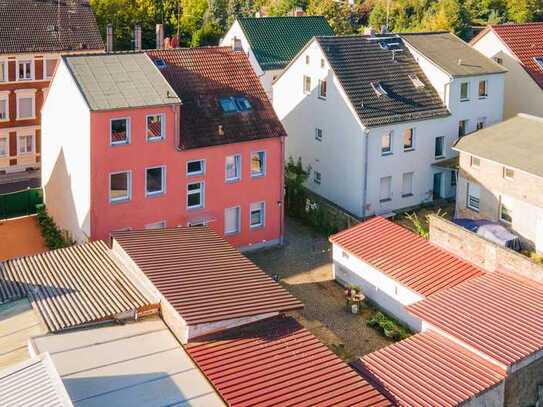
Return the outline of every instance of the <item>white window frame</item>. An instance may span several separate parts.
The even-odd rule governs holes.
[[[197,181],[195,182],[190,182],[186,184],[186,208],[190,210],[205,208],[205,182],[203,181]],[[198,205],[189,206],[189,195],[192,195],[197,193],[201,194],[200,195],[200,204]],[[200,188],[199,188],[198,192],[193,191],[189,193],[189,185],[193,185],[196,184],[200,184]]]
[[[161,141],[166,139],[166,115],[163,113],[154,113],[156,114],[152,114],[146,115],[145,122],[146,141],[148,142],[152,142]],[[148,119],[149,117],[153,117],[156,116],[160,116],[161,118],[161,136],[157,137],[148,137]]]
[[[5,119],[1,119],[0,117],[0,122],[10,121],[10,111],[9,106],[10,102],[9,97],[9,91],[4,91],[6,92],[0,92],[0,100],[5,100],[6,110],[5,109],[6,117]]]
[[[17,133],[17,155],[27,155],[34,154],[35,150],[35,135],[33,131],[32,134],[21,134]],[[22,145],[20,139],[24,137],[25,138],[31,137],[32,141],[32,150],[30,151],[26,151],[26,143],[24,143],[25,149],[25,151],[21,152],[21,147]]]
[[[404,152],[408,152],[415,151],[416,147],[416,128],[412,127],[403,130],[402,135],[402,140],[403,150]],[[412,146],[407,148],[405,146],[405,140],[406,132],[407,130],[411,130],[412,138],[411,137],[412,142]]]
[[[312,83],[311,77],[307,75],[303,75],[303,93],[307,95],[311,93],[311,81]],[[307,79],[308,89],[306,89],[306,88],[306,81]]]
[[[414,172],[407,172],[402,174],[402,198],[405,198],[414,196]],[[406,176],[410,176],[410,185],[409,192],[405,193],[404,188]]]
[[[3,76],[0,76],[0,83],[8,82],[9,80],[9,65],[8,60],[2,59],[0,59],[0,65],[4,66],[3,67]]]
[[[149,230],[154,230],[165,229],[167,225],[167,224],[166,220],[162,220],[160,221],[148,224],[147,223],[144,227],[144,229]]]
[[[32,120],[36,118],[36,100],[35,95],[36,91],[35,89],[29,90],[25,89],[15,90],[16,96],[16,120]],[[32,115],[29,117],[20,117],[20,99],[32,98]]]
[[[489,84],[488,80],[479,80],[477,91],[478,97],[480,99],[484,99],[488,98],[488,84]],[[481,83],[484,83],[485,85],[485,93],[484,95],[480,95],[480,87]]]
[[[166,192],[166,166],[164,165],[159,165],[161,166],[157,166],[149,167],[145,168],[144,176],[145,180],[145,196],[148,197],[152,197],[165,194]],[[150,170],[154,169],[158,169],[159,167],[162,171],[161,170],[162,175],[161,180],[161,190],[159,191],[149,192],[147,189],[148,185],[147,184],[147,172]]]
[[[392,176],[384,176],[386,177],[381,177],[379,181],[379,202],[382,203],[390,202],[392,199]],[[384,179],[388,179],[390,180],[389,185],[389,194],[387,198],[383,198],[382,195],[382,184]]]
[[[469,119],[462,119],[464,120],[459,120],[458,125],[458,138],[461,138],[469,134],[468,128],[469,124]],[[464,123],[463,128],[463,135],[460,135],[460,129],[461,123]]]
[[[225,182],[229,183],[238,182],[241,180],[242,176],[242,159],[241,154],[233,154],[225,157]],[[236,166],[236,175],[233,177],[228,178],[227,165],[228,165],[227,161],[229,157],[234,157],[234,163]]]
[[[109,123],[109,134],[110,146],[114,146],[127,145],[131,143],[131,118],[129,117],[113,117],[115,118],[110,118]],[[112,123],[116,120],[126,120],[127,134],[126,141],[113,141],[112,136]]]
[[[250,157],[251,161],[250,169],[251,177],[254,178],[264,177],[266,175],[267,167],[267,155],[266,151],[262,150],[252,152],[251,153]],[[257,154],[261,154],[262,152],[263,156],[263,162],[262,171],[259,173],[253,173],[252,167],[252,163],[253,155]]]
[[[56,63],[55,69],[57,68],[59,63],[60,63],[59,57],[54,56],[56,57],[51,56],[47,57],[46,55],[43,60],[43,77],[46,79],[50,79],[52,78],[54,74],[49,76],[47,73],[48,69],[47,68],[48,62],[53,61]]]
[[[109,190],[108,188],[109,194],[108,199],[111,204],[114,204],[131,201],[132,197],[132,171],[130,170],[120,170],[122,171],[118,171],[110,173],[109,174]],[[128,179],[127,183],[128,191],[128,195],[127,197],[117,198],[112,198],[111,195],[111,178],[113,175],[117,175],[120,174],[128,174]]]
[[[249,221],[250,229],[260,229],[265,227],[266,209],[266,203],[263,201],[260,202],[250,203],[249,217]],[[261,217],[261,223],[253,225],[252,223],[252,219],[253,207],[255,205],[260,205],[260,206],[259,210],[262,212]]]
[[[440,159],[445,157],[446,156],[445,149],[445,136],[436,136],[434,142],[434,158],[436,159]],[[442,154],[438,155],[436,155],[437,140],[440,139],[442,140],[441,146],[442,152]]]
[[[476,122],[476,130],[480,130],[486,127],[487,118],[485,117],[479,117]],[[482,123],[482,126],[479,126],[480,123]]]
[[[195,160],[190,160],[186,162],[186,175],[189,176],[201,176],[205,175],[206,167],[206,163],[205,159],[199,159]],[[189,172],[189,164],[194,163],[196,162],[200,162],[201,164],[201,170],[197,172]]]
[[[324,100],[326,100],[327,96],[327,83],[326,79],[323,80],[319,79],[318,84],[318,98]],[[324,87],[325,91],[323,95],[322,91],[322,86],[324,83]]]
[[[35,63],[34,59],[22,58],[16,60],[16,68],[15,77],[16,81],[26,82],[27,81],[31,81],[35,79]],[[30,63],[30,77],[21,79],[19,77],[19,68],[21,63]]]
[[[380,147],[381,151],[381,155],[384,156],[392,155],[393,153],[393,145],[394,135],[392,131],[389,132],[381,136],[381,145]],[[389,150],[387,151],[386,152],[383,148],[383,141],[385,137],[388,137],[389,141]]]
[[[9,136],[8,134],[4,135],[5,134],[0,134],[0,142],[5,141],[5,153],[3,154],[0,153],[0,158],[7,157],[9,156]]]
[[[513,224],[513,211],[511,199],[508,197],[502,195],[500,196],[499,209],[499,217],[500,221],[509,225]],[[505,208],[511,220],[504,219],[503,214],[504,214],[503,210]],[[505,201],[506,203],[503,202]]]
[[[321,172],[317,171],[313,171],[313,182],[318,185],[320,185],[322,182],[322,176]]]
[[[233,235],[237,234],[241,232],[241,207],[239,206],[235,206],[233,207],[225,208],[224,213],[224,231],[225,235]],[[228,210],[233,210],[237,211],[237,220],[236,229],[234,230],[227,230],[226,227],[226,215]]]
[[[308,65],[310,64],[310,55],[305,55],[305,64]]]
[[[514,169],[510,167],[504,166],[503,169],[503,178],[507,179],[508,180],[514,180],[515,171]],[[507,171],[511,171],[512,172],[512,176],[508,176],[507,173]]]
[[[323,136],[323,129],[319,128],[315,128],[315,140],[322,142]]]
[[[480,206],[481,198],[480,194],[481,190],[480,186],[468,182],[466,185],[466,207],[477,212],[481,211],[480,210]],[[478,202],[478,206],[472,206],[471,203],[471,199],[470,199],[472,196],[475,197],[475,195],[471,195],[471,191],[472,187],[474,187],[478,189],[478,196],[477,198]]]
[[[470,82],[467,82],[465,81],[460,83],[460,89],[459,98],[461,102],[469,101],[470,99]],[[463,85],[466,84],[467,86],[467,95],[464,99],[462,96],[462,85]]]

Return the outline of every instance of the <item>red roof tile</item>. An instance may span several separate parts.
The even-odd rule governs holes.
[[[330,237],[330,241],[364,261],[414,291],[424,296],[428,296],[437,292],[454,286],[479,275],[484,274],[482,270],[443,250],[423,238],[400,226],[381,217],[376,217]]]
[[[199,48],[148,51],[147,54],[152,60],[163,59],[167,65],[160,71],[181,99],[183,104],[181,108],[181,127],[180,148],[187,149],[248,141],[267,138],[286,136],[286,132],[276,115],[267,96],[246,55],[242,52],[235,52],[229,47],[203,47]],[[245,96],[253,108],[249,111],[233,113],[225,113],[219,105],[219,98]],[[222,126],[223,134],[219,133],[219,126]]]
[[[277,317],[233,329],[219,334],[210,335],[196,339],[187,345],[187,350],[193,359],[230,406],[340,406],[349,405],[378,407],[392,405],[383,395],[336,356],[312,334],[301,326],[292,318]]]
[[[543,285],[508,272],[492,272],[435,295],[408,307],[408,311],[434,326],[500,362],[506,365],[510,365],[543,348]]]
[[[543,68],[536,63],[534,57],[543,57],[543,22],[534,22],[536,23],[515,24],[492,25],[488,28],[497,34],[497,35],[520,61],[524,68],[532,77],[537,84],[543,89]],[[471,42],[473,43],[482,36],[482,32],[478,37]]]
[[[475,354],[437,333],[428,331],[414,336],[367,355],[352,365],[379,387],[383,389],[399,406],[414,407],[422,406],[426,407],[437,406],[443,407],[456,406],[501,382],[506,376],[505,370]]]
[[[114,232],[113,237],[168,301],[189,325],[212,322],[303,308],[303,304],[295,298],[219,235],[206,227],[182,227],[170,229]]]

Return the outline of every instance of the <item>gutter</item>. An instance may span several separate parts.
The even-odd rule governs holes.
[[[364,168],[363,183],[362,212],[362,219],[365,220],[366,218],[367,194],[368,176],[368,156],[369,156],[368,152],[369,136],[370,131],[367,127],[364,130]]]

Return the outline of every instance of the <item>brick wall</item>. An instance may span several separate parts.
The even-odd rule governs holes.
[[[543,283],[543,266],[532,261],[527,257],[512,250],[500,246],[443,218],[434,215],[430,215],[430,241],[435,244],[454,254],[466,260],[475,264],[488,271],[494,271],[497,269],[504,269],[534,280]]]

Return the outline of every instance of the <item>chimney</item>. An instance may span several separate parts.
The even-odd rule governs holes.
[[[243,50],[241,39],[234,37],[232,40],[232,47],[233,51],[238,52],[244,51]]]
[[[224,136],[224,129],[222,125],[219,125],[218,128],[218,132],[219,136]]]
[[[305,15],[303,8],[299,7],[295,7],[293,11],[293,16],[297,17],[301,17]]]
[[[371,27],[366,27],[364,30],[364,35],[367,35],[371,37],[375,37],[375,30]]]
[[[110,23],[107,24],[106,33],[106,52],[113,52],[113,25]]]
[[[142,41],[141,34],[141,26],[138,24],[136,24],[134,30],[134,47],[135,51],[141,51],[142,47],[142,44],[141,39]]]
[[[163,24],[156,24],[156,48],[159,49],[163,49],[164,45],[164,31]]]

